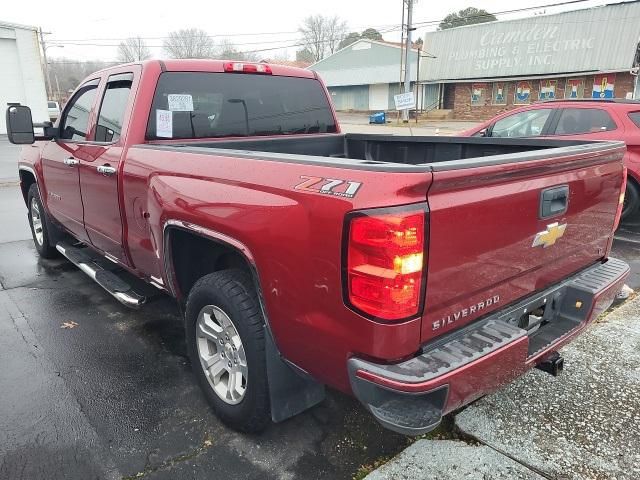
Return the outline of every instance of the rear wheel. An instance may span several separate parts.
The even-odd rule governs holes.
[[[28,205],[28,216],[33,239],[36,249],[41,257],[49,259],[57,256],[57,251],[53,243],[48,221],[40,197],[39,190],[35,183],[30,186],[27,199]]]
[[[208,401],[221,420],[234,429],[245,432],[256,432],[264,429],[270,422],[270,408],[266,366],[264,336],[264,321],[249,274],[239,270],[224,270],[204,276],[195,283],[188,297],[186,312],[186,335],[191,363],[200,385]]]
[[[640,193],[637,186],[631,181],[627,181],[626,191],[624,201],[621,217],[622,220],[628,220],[636,214],[640,205]]]

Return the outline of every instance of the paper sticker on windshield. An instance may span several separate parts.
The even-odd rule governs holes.
[[[172,112],[167,110],[162,110],[158,109],[156,112],[156,137],[167,138],[173,138],[172,116]]]
[[[294,189],[317,193],[327,194],[337,196],[349,198],[353,198],[363,184],[359,182],[349,181],[334,179],[301,175],[300,178],[304,180],[304,181],[295,186]]]
[[[168,107],[170,111],[186,111],[190,112],[194,110],[193,104],[193,100],[192,95],[186,94],[168,94]]]

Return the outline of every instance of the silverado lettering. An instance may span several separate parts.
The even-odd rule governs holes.
[[[17,164],[36,251],[45,259],[62,254],[125,306],[139,308],[159,294],[174,297],[183,315],[187,351],[198,382],[214,412],[228,425],[245,432],[258,431],[322,402],[326,386],[354,395],[384,427],[407,434],[422,434],[434,428],[446,414],[499,387],[539,363],[578,334],[609,305],[629,273],[626,263],[608,257],[622,207],[625,143],[481,137],[412,137],[341,133],[328,92],[315,72],[273,64],[199,60],[149,60],[104,69],[83,81],[69,99],[55,125],[45,125],[43,135],[35,136],[29,107],[11,104],[6,112],[9,141],[25,145]],[[521,305],[523,310],[540,309],[550,292],[590,306],[576,310],[574,301],[548,303],[543,322],[528,330],[503,320],[507,305]],[[537,231],[543,244],[554,248],[530,248]],[[460,305],[470,297],[484,299],[461,310]]]
[[[484,309],[496,304],[500,301],[500,295],[495,295],[475,304],[442,318],[442,319],[433,323],[432,325],[433,331],[444,327],[470,315],[481,312]]]

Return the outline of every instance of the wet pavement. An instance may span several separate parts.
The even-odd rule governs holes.
[[[66,260],[39,260],[30,240],[0,244],[0,365],[0,479],[177,478],[306,478],[351,478],[361,465],[398,452],[407,445],[407,438],[382,429],[352,398],[331,391],[323,404],[293,419],[271,427],[262,435],[241,435],[226,428],[213,416],[193,377],[185,349],[182,324],[173,301],[160,297],[138,312],[122,306]]]

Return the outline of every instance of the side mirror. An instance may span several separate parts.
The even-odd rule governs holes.
[[[486,137],[488,132],[488,130],[486,127],[478,132],[479,136],[484,137]]]
[[[28,106],[18,105],[9,105],[6,112],[6,122],[8,139],[13,144],[33,144],[35,140],[31,111]]]

